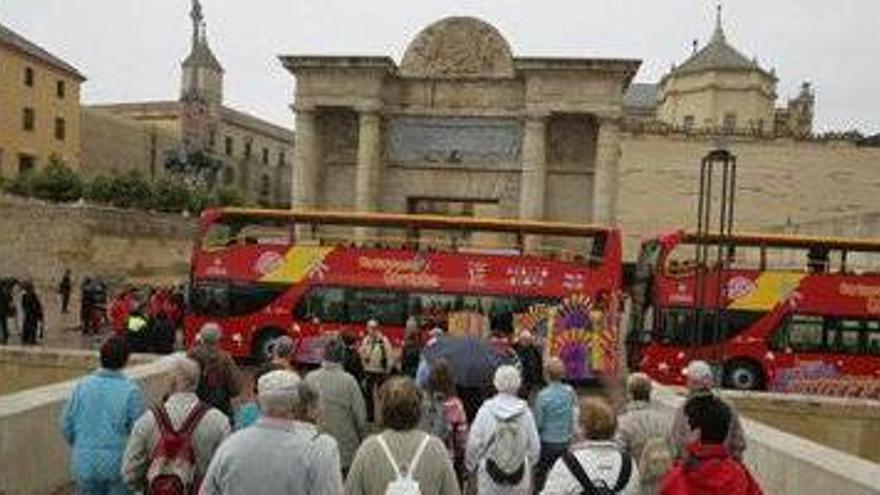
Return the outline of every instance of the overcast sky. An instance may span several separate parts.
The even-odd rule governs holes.
[[[654,82],[675,62],[679,63],[690,54],[691,39],[707,40],[713,28],[715,1],[705,0],[202,0],[211,47],[225,68],[225,104],[287,126],[292,126],[291,99],[294,78],[278,63],[278,54],[350,54],[391,55],[398,62],[409,41],[425,26],[447,15],[475,15],[495,25],[509,41],[516,56],[624,57],[644,60],[635,81]],[[802,79],[812,81],[817,91],[817,127],[824,130],[857,128],[867,133],[880,132],[880,42],[880,0],[729,0],[723,3],[727,39],[746,56],[756,56],[763,67],[777,69],[779,104],[796,93]],[[189,0],[0,0],[0,22],[75,65],[88,77],[84,90],[84,103],[176,99],[179,90],[180,62],[188,52],[190,36]]]

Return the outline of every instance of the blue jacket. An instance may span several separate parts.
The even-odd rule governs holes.
[[[541,390],[536,399],[534,407],[534,413],[537,429],[542,442],[562,444],[568,443],[574,438],[575,430],[577,400],[576,395],[571,386],[555,380]]]
[[[86,480],[112,480],[121,479],[121,461],[133,424],[144,412],[144,396],[139,386],[120,372],[100,368],[77,383],[63,409],[59,420],[62,435],[72,448],[72,472],[75,479]]]

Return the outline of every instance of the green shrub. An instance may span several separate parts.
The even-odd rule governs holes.
[[[113,203],[113,191],[111,179],[102,175],[98,175],[85,185],[84,197],[89,201],[96,203],[109,205]]]
[[[215,197],[215,205],[220,207],[243,206],[247,204],[244,194],[237,188],[225,186],[222,186],[217,188],[214,195]]]
[[[34,174],[27,174],[30,178],[31,194],[38,198],[55,202],[71,202],[80,199],[83,194],[83,183],[79,176],[61,160],[53,155],[44,169]]]
[[[152,208],[159,211],[168,212],[179,212],[188,209],[190,196],[193,192],[187,186],[178,181],[167,178],[163,178],[153,184],[152,197]]]
[[[121,175],[113,177],[110,181],[111,199],[110,204],[117,207],[125,208],[149,209],[153,203],[153,193],[151,185],[138,171],[134,170]]]

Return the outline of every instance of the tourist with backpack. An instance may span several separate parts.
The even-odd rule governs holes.
[[[463,403],[456,393],[456,389],[449,366],[446,361],[441,359],[436,362],[432,369],[428,382],[428,389],[424,395],[424,404],[421,427],[425,431],[443,440],[452,461],[459,483],[463,483],[465,477],[464,458],[468,435],[468,424]]]
[[[485,402],[478,411],[470,431],[466,449],[466,470],[476,475],[479,495],[503,494],[524,495],[532,493],[532,473],[540,455],[540,442],[533,416],[526,402],[517,396],[521,383],[521,374],[515,366],[503,365],[496,370],[493,381],[497,394]]]
[[[309,495],[341,495],[343,490],[337,443],[331,436],[320,431],[317,426],[322,408],[320,394],[314,387],[301,381],[296,373],[288,370],[275,370],[261,376],[258,382],[258,399],[262,415],[253,425],[233,433],[218,449],[202,485],[200,495],[269,495],[286,494]]]
[[[635,495],[640,494],[640,482],[638,470],[631,456],[618,448],[613,439],[616,431],[616,418],[610,406],[601,398],[586,398],[581,400],[579,411],[579,421],[586,441],[576,444],[557,461],[549,473],[544,487],[541,493],[545,495],[568,495],[583,494],[608,495],[612,494]]]
[[[140,387],[121,372],[129,359],[129,351],[123,338],[114,335],[104,342],[100,350],[101,368],[78,382],[63,407],[60,419],[61,433],[72,449],[71,465],[73,478],[78,493],[115,495],[127,493],[120,469],[127,438],[135,422],[143,413],[144,397]]]
[[[392,357],[392,348],[389,340],[381,331],[377,320],[368,320],[366,327],[367,333],[360,345],[359,352],[365,373],[365,393],[368,418],[371,422],[376,418],[375,403],[375,396],[379,388],[387,378],[393,366]]]
[[[197,493],[201,481],[216,450],[230,431],[229,421],[223,413],[199,400],[195,393],[200,375],[198,363],[191,359],[181,356],[170,357],[171,393],[165,401],[152,407],[135,424],[123,457],[122,472],[127,486],[135,492],[160,495],[180,495]]]
[[[422,393],[409,377],[391,377],[380,390],[379,399],[382,412],[381,418],[383,431],[366,439],[358,450],[346,480],[345,491],[347,495],[459,495],[460,491],[449,455],[442,441],[418,428],[422,411]]]
[[[200,365],[201,375],[196,392],[199,399],[220,410],[230,418],[233,418],[232,399],[241,393],[241,372],[231,357],[220,348],[221,331],[217,323],[207,323],[201,329],[197,337],[197,342],[188,355]]]
[[[572,387],[562,381],[565,375],[564,363],[558,357],[552,357],[546,363],[544,373],[549,383],[537,395],[533,409],[537,428],[541,444],[540,458],[535,473],[535,480],[534,484],[537,492],[543,487],[546,476],[550,469],[561,455],[567,451],[576,434],[577,409],[578,405],[576,393]]]
[[[629,399],[622,414],[618,418],[618,426],[615,440],[619,448],[629,453],[636,463],[640,476],[641,494],[646,495],[654,495],[658,493],[660,482],[671,466],[673,458],[669,437],[672,430],[672,413],[650,403],[652,383],[649,377],[643,373],[633,373],[627,379],[626,388]]]

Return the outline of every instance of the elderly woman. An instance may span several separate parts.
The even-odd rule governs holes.
[[[559,457],[568,450],[569,446],[575,435],[577,405],[577,397],[573,388],[562,381],[565,375],[564,363],[558,357],[553,357],[546,362],[544,371],[548,384],[538,393],[534,406],[534,414],[541,445],[540,459],[535,473],[535,486],[539,491],[543,486],[547,473]]]
[[[367,439],[358,450],[346,480],[345,491],[347,495],[368,495],[384,493],[392,482],[401,483],[401,479],[409,476],[412,482],[417,483],[422,495],[456,495],[460,493],[453,467],[445,446],[441,440],[418,429],[422,408],[422,394],[410,378],[396,377],[387,381],[380,389],[379,398],[382,424],[384,431]]]
[[[493,381],[497,394],[482,405],[477,413],[470,432],[466,452],[465,464],[468,472],[477,474],[478,491],[481,495],[498,494],[526,495],[532,493],[531,474],[539,458],[540,446],[534,418],[526,402],[517,396],[521,383],[520,373],[514,366],[504,365],[496,370]]]
[[[613,440],[617,425],[615,416],[611,408],[604,400],[596,398],[586,398],[581,401],[579,418],[586,440],[575,445],[556,462],[548,476],[542,494],[552,495],[590,493],[589,485],[596,487],[608,487],[612,492],[627,495],[635,495],[640,493],[639,474],[634,462],[629,455],[619,450]]]

